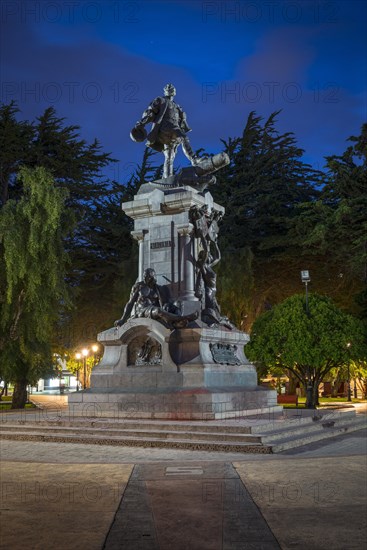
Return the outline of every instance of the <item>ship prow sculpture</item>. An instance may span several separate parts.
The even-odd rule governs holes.
[[[213,173],[231,162],[226,153],[199,158],[194,154],[187,136],[189,130],[185,113],[174,101],[176,90],[171,83],[164,88],[164,96],[154,99],[131,131],[132,140],[140,142],[146,140],[146,145],[164,154],[164,170],[162,179],[143,184],[132,201],[121,204],[124,212],[134,220],[133,238],[137,240],[139,248],[138,276],[120,319],[115,322],[115,326],[99,334],[97,339],[105,347],[101,363],[92,371],[90,388],[70,395],[69,404],[74,414],[109,417],[114,417],[205,420],[228,418],[276,410],[276,392],[258,387],[255,367],[245,358],[244,347],[249,340],[248,335],[237,329],[221,311],[216,294],[216,273],[214,269],[221,259],[218,243],[219,226],[225,209],[215,202],[207,187],[216,180]],[[173,175],[173,162],[179,145],[192,165]],[[151,123],[149,134],[144,126]]]

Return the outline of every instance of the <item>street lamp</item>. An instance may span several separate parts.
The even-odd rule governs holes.
[[[350,402],[352,401],[351,397],[351,393],[350,374],[350,364],[348,359],[347,371],[348,371],[347,390],[347,401]],[[347,344],[348,351],[351,345],[351,344],[349,341]]]
[[[307,270],[302,270],[301,273],[301,277],[302,283],[306,284],[305,285],[306,295],[306,314],[309,315],[308,300],[308,283],[310,282],[310,278],[309,271]]]
[[[89,353],[89,350],[86,348],[85,347],[82,351],[83,359],[83,370],[84,378],[83,389],[86,389],[86,363],[87,359],[86,359]]]
[[[77,361],[78,366],[77,367],[77,384],[76,391],[79,391],[79,375],[80,365],[81,353],[77,352],[79,353],[76,353],[75,357]]]

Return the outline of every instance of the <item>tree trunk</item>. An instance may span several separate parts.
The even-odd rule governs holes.
[[[315,407],[319,406],[319,381],[315,381],[313,387],[313,401],[315,406],[312,408],[317,408]]]
[[[306,393],[306,402],[305,407],[309,409],[315,409],[318,404],[318,384],[306,382],[304,385]]]
[[[289,395],[293,395],[296,394],[296,388],[298,380],[296,376],[290,371],[288,369],[287,374],[287,375],[289,379],[288,389],[288,393]]]
[[[333,381],[331,387],[331,397],[335,397],[334,398],[338,396],[338,391],[340,386],[341,380],[338,375],[338,377],[334,380]]]
[[[14,409],[24,409],[27,401],[27,380],[21,380],[15,382],[13,394],[12,404],[11,408]]]

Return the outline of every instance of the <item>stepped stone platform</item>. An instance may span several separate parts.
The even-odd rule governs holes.
[[[73,417],[69,411],[61,413],[52,419],[46,420],[25,414],[18,421],[11,417],[4,417],[0,430],[0,439],[65,443],[79,443],[101,445],[172,448],[180,449],[263,454],[277,453],[318,441],[338,436],[343,433],[359,430],[367,427],[367,416],[356,414],[354,409],[344,411],[313,411],[313,415],[309,415],[310,411],[303,411],[303,415],[293,416],[264,414],[235,420],[211,421],[171,421]]]

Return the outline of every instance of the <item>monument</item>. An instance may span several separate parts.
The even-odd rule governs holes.
[[[200,157],[194,154],[187,136],[189,129],[184,111],[173,101],[176,91],[171,83],[164,88],[164,96],[154,99],[131,131],[131,138],[138,142],[146,141],[146,145],[164,153],[164,167],[162,179],[142,184],[133,201],[121,204],[124,212],[134,220],[133,238],[138,242],[139,250],[138,276],[120,319],[115,322],[115,326],[99,334],[97,339],[104,347],[103,359],[92,371],[90,389],[69,395],[69,405],[74,414],[114,417],[205,420],[227,418],[276,410],[276,392],[258,387],[255,367],[245,358],[244,347],[249,340],[248,335],[238,330],[222,312],[216,297],[216,274],[213,268],[221,261],[218,239],[220,222],[224,214],[224,207],[215,203],[207,187],[215,181],[214,173],[231,162],[226,153]],[[173,161],[180,144],[191,165],[174,174]],[[144,127],[151,122],[149,134]]]

